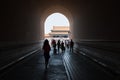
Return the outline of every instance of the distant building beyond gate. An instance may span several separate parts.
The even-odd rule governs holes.
[[[65,39],[69,38],[70,28],[69,26],[53,26],[53,28],[49,34],[45,34],[45,38],[54,38],[58,39],[61,38],[59,39],[63,38],[67,38]]]

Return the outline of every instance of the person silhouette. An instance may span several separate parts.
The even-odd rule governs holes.
[[[56,40],[53,39],[52,42],[53,49],[53,53],[56,54]]]
[[[74,43],[72,39],[71,38],[70,45],[70,51],[74,52],[73,51],[73,49]]]
[[[58,40],[57,45],[58,52],[59,54],[60,44],[60,40]]]
[[[47,68],[50,56],[50,52],[51,48],[50,47],[49,42],[46,38],[45,40],[42,48],[44,51],[44,53],[45,65],[46,70]]]
[[[65,48],[63,40],[61,43],[61,48],[62,52],[65,52]]]

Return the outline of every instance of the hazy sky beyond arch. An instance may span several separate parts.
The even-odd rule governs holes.
[[[54,13],[50,15],[49,15],[45,21],[45,34],[49,33],[50,32],[51,32],[52,27],[55,26],[70,26],[69,22],[67,18],[67,17],[60,13]]]

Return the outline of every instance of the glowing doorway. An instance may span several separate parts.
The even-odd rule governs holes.
[[[45,32],[44,30],[45,38],[48,38],[48,36],[54,38],[52,37],[56,38],[54,37],[60,37],[58,38],[63,37],[68,37],[69,31],[70,27],[69,29],[70,25],[69,20],[68,21],[67,17],[60,13],[54,13],[50,15],[49,15],[45,21],[44,25],[45,27],[44,28]],[[54,28],[56,31],[59,31],[57,32],[55,32],[55,31],[51,33],[51,30],[52,32]],[[65,32],[60,31],[62,30]],[[52,34],[55,33],[54,35]]]

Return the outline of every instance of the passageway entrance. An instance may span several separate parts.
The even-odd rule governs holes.
[[[63,16],[64,19],[66,19],[66,23],[65,27],[66,25],[71,27],[68,28],[70,29],[69,34],[70,37],[74,36],[70,34],[73,33],[73,21],[72,16],[69,10],[61,6],[57,6],[59,5],[55,6],[57,5],[53,6],[52,6],[47,9],[44,11],[42,16],[41,19],[40,23],[41,29],[40,28],[42,35],[42,39],[46,38],[44,36],[46,32],[46,30],[49,28],[46,29],[47,24],[46,26],[47,19],[49,19],[52,15],[57,14],[60,16]],[[61,25],[57,24],[59,25],[54,25],[57,26],[61,26]],[[56,21],[59,20],[58,18]],[[61,19],[60,21],[62,22]],[[62,27],[63,26],[65,25],[62,25]],[[63,36],[66,37],[68,36]],[[52,27],[51,25],[50,27]],[[57,35],[56,37],[58,37]],[[58,14],[58,12],[59,12],[59,13]],[[52,21],[52,20],[51,19],[51,21]]]
[[[50,15],[49,15],[45,21],[44,26],[44,38],[47,39],[45,38],[50,39],[69,39],[70,37],[70,33],[69,35],[70,31],[70,24],[68,19],[67,18],[67,17],[60,13],[54,13]]]

